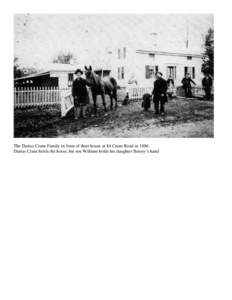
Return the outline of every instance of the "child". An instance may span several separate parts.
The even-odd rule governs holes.
[[[144,111],[148,111],[149,107],[150,109],[151,103],[151,95],[147,93],[145,93],[142,98],[143,102],[142,100],[142,106],[144,109]]]
[[[128,105],[129,103],[129,95],[127,92],[126,95],[122,103],[122,105]]]
[[[169,99],[172,99],[174,95],[174,81],[172,77],[173,76],[169,76],[169,78],[167,80],[167,84],[168,88],[167,91],[167,96],[168,94]]]

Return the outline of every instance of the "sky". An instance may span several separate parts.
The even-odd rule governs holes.
[[[203,14],[188,15],[180,14],[169,14],[156,15],[152,14],[136,15],[126,15],[94,14],[90,15],[82,14],[78,15],[66,14],[17,14],[14,18],[14,54],[18,59],[19,65],[26,67],[34,67],[38,69],[46,68],[57,54],[62,51],[71,51],[79,62],[93,64],[97,61],[103,61],[108,56],[110,52],[116,53],[117,48],[126,45],[145,50],[153,50],[154,46],[157,50],[172,51],[170,50],[180,51],[185,49],[187,36],[189,40],[189,48],[193,51],[202,51],[204,37],[210,27],[213,27],[213,15]],[[151,33],[156,33],[156,35],[151,35]]]

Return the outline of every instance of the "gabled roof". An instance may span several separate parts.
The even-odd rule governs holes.
[[[31,74],[16,78],[13,80],[20,80],[29,79],[37,77],[41,77],[42,76],[47,75],[51,72],[48,71],[46,72],[40,72]]]

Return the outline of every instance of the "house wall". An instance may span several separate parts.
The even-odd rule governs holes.
[[[72,73],[71,71],[69,72],[51,72],[51,75],[49,76],[58,78],[58,84],[59,88],[68,88],[68,73]]]
[[[146,66],[154,66],[154,72],[155,70],[155,66],[158,66],[158,70],[163,73],[163,78],[166,79],[167,77],[167,67],[172,66],[176,68],[176,72],[175,85],[181,85],[181,81],[184,76],[185,72],[185,67],[195,67],[195,78],[193,79],[197,85],[201,85],[201,82],[203,75],[201,72],[202,59],[197,57],[192,56],[192,60],[188,60],[186,56],[159,55],[151,55],[144,53],[138,53],[133,49],[128,48],[126,52],[126,59],[115,59],[112,68],[112,75],[116,78],[119,85],[123,87],[128,86],[128,81],[134,78],[138,82],[138,86],[148,87],[153,85],[154,80],[154,76],[148,79],[145,75],[146,71],[145,70]],[[124,66],[124,79],[118,79],[118,68]]]
[[[192,59],[188,61],[187,57],[181,56],[172,56],[160,55],[156,55],[155,60],[155,65],[156,63],[159,67],[159,71],[163,72],[163,77],[166,79],[168,75],[167,68],[169,66],[175,66],[176,68],[176,77],[174,80],[176,85],[181,85],[181,81],[183,78],[185,74],[185,67],[190,67],[195,69],[195,78],[193,78],[197,85],[201,85],[201,82],[203,75],[201,71],[202,59],[197,57],[192,57]]]

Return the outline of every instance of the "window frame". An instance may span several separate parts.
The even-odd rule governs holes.
[[[71,87],[74,79],[74,74],[72,73],[68,73],[68,87]],[[71,76],[72,79],[70,79]]]
[[[186,76],[186,72],[187,73],[190,73],[191,79],[195,79],[196,77],[196,70],[195,66],[185,66],[184,69],[184,76]],[[187,72],[185,71],[187,70]]]
[[[123,57],[125,60],[126,56],[126,47],[123,47]]]
[[[121,70],[119,66],[118,69],[118,80],[121,80]]]
[[[125,79],[125,68],[123,65],[121,68],[121,79]]]
[[[118,49],[118,59],[121,59],[121,49]]]

